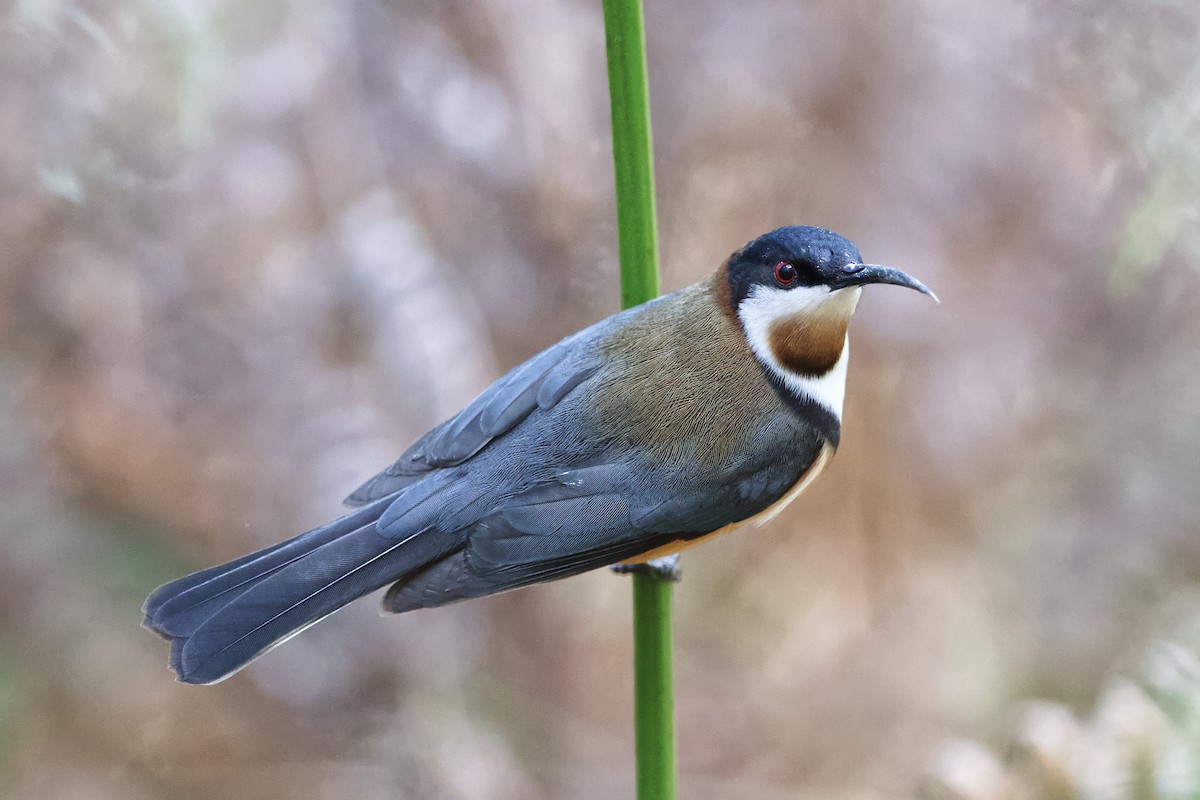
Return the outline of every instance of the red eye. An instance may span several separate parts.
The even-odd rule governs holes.
[[[782,285],[789,285],[795,282],[798,274],[795,266],[787,262],[779,262],[774,269],[774,274],[778,283]]]

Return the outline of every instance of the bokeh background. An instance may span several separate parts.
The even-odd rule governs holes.
[[[361,601],[216,688],[174,684],[162,642],[138,627],[140,601],[154,585],[324,522],[349,491],[511,366],[618,306],[602,21],[598,0],[193,0],[14,0],[0,9],[0,796],[17,800],[184,798],[616,798],[633,796],[629,584],[605,572],[448,608],[380,620],[375,602]],[[982,2],[827,0],[652,0],[647,13],[665,289],[701,279],[747,239],[783,223],[823,224],[854,239],[868,259],[906,268],[940,292],[941,307],[903,290],[869,289],[856,317],[842,450],[822,479],[775,523],[689,552],[675,597],[681,798],[1174,798],[1200,793],[1200,5],[1188,0]]]

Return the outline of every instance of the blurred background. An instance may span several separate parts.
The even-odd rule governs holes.
[[[633,796],[629,583],[604,572],[466,604],[380,620],[376,602],[361,601],[215,688],[175,684],[164,643],[138,627],[142,598],[156,584],[276,541],[336,515],[342,497],[511,366],[618,307],[617,271],[602,24],[598,0],[148,2],[144,0],[14,0],[0,9],[0,796],[17,800],[183,798],[611,798]],[[842,450],[823,478],[770,527],[727,537],[685,555],[675,617],[681,798],[1184,798],[1200,791],[1200,5],[1184,0],[1041,2],[653,0],[647,14],[665,290],[703,278],[744,241],[780,224],[820,224],[850,236],[868,259],[908,269],[941,294],[940,308],[911,291],[869,289],[856,317]]]

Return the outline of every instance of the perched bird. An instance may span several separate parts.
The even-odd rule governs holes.
[[[421,437],[393,464],[349,496],[354,512],[270,548],[166,584],[147,598],[144,625],[172,642],[170,666],[185,683],[212,683],[227,677],[261,654],[350,602],[388,584],[383,608],[397,613],[486,595],[622,562],[637,562],[672,554],[745,520],[771,518],[815,479],[838,445],[848,356],[847,328],[864,284],[889,283],[933,295],[922,283],[895,269],[864,263],[851,241],[821,228],[792,226],[766,233],[734,253],[709,279],[609,317],[561,341],[512,370],[456,415]]]

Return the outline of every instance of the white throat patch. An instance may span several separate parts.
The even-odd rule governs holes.
[[[842,416],[849,351],[848,334],[839,358],[827,372],[819,376],[802,375],[786,368],[776,357],[770,345],[770,331],[775,324],[794,317],[830,312],[848,317],[853,311],[861,294],[860,286],[834,291],[826,287],[799,287],[789,290],[757,285],[738,306],[738,315],[752,350],[761,363],[791,391],[810,398],[831,412],[840,423]]]

